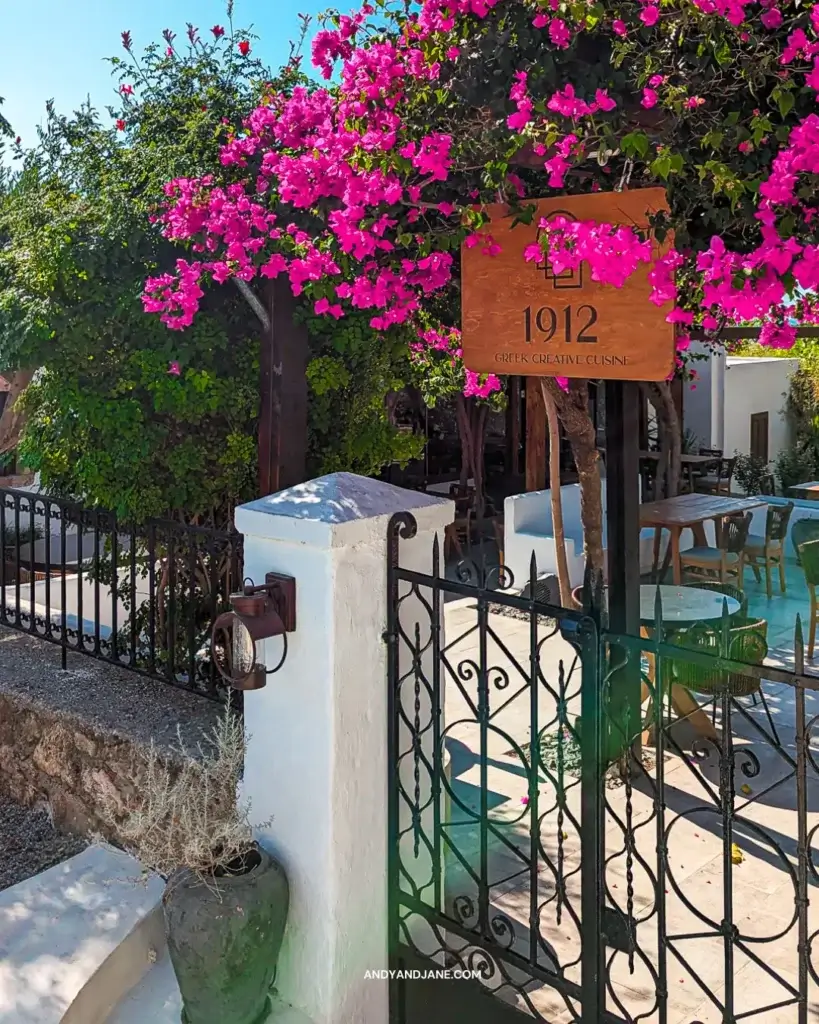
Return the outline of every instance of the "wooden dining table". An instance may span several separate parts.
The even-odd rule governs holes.
[[[815,501],[819,501],[819,481],[812,481],[795,485],[789,488],[790,493],[795,497]]]
[[[713,464],[720,461],[717,457],[710,455],[689,454],[683,453],[680,460],[682,465],[698,466],[702,467],[708,464]],[[638,455],[642,459],[647,459],[657,461],[661,458],[662,453],[657,451],[645,451],[641,450]]]
[[[692,529],[696,546],[706,546],[705,524],[710,521],[717,522],[726,516],[765,506],[766,502],[763,497],[737,497],[710,494],[692,493],[640,505],[640,528],[655,527],[653,569],[655,573],[659,563],[662,529],[668,530],[670,537],[671,559],[674,585],[679,586],[682,582],[682,574],[680,540],[682,532],[687,529]]]
[[[695,487],[696,481],[695,473],[701,473],[711,466],[717,465],[720,460],[713,455],[687,454],[682,454],[680,460],[681,475],[687,480],[689,490],[693,492]],[[647,462],[654,462],[659,463],[662,453],[655,451],[644,450],[639,452],[640,459]]]

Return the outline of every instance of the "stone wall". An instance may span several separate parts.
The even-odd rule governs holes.
[[[106,823],[106,807],[125,807],[135,795],[135,784],[152,741],[172,759],[180,739],[191,750],[213,727],[220,711],[217,705],[176,688],[79,655],[69,655],[68,671],[61,671],[59,648],[35,638],[3,629],[0,633],[0,794],[26,806],[46,806],[58,827],[78,833],[98,833],[117,842],[116,828]]]

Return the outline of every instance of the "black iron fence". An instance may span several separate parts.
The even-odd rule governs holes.
[[[64,668],[68,652],[85,654],[192,691],[214,700],[226,700],[226,692],[210,656],[210,629],[215,617],[228,607],[228,595],[242,586],[242,547],[240,534],[156,518],[137,526],[121,524],[113,513],[85,508],[73,502],[27,491],[0,488],[0,624],[61,646]]]
[[[448,579],[436,544],[431,575],[401,566],[401,539],[415,535],[411,516],[392,522],[387,632],[390,710],[390,945],[395,969],[470,970],[476,981],[394,980],[391,1021],[445,1024],[468,1004],[471,1021],[511,1024],[528,1020],[617,1024],[694,1024],[707,1021],[809,1024],[819,1004],[819,855],[819,678],[806,666],[801,627],[768,649],[767,624],[740,613],[680,627],[657,601],[640,637],[613,633],[596,617],[538,601],[535,566],[524,598],[504,570],[464,566]]]

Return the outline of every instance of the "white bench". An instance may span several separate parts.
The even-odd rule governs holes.
[[[523,587],[529,578],[531,558],[535,554],[538,573],[557,573],[557,562],[551,510],[551,491],[547,489],[508,497],[504,505],[504,562],[514,577],[516,589]],[[580,484],[568,484],[561,488],[567,561],[571,587],[583,584],[585,565],[583,554],[583,533],[580,516]],[[640,571],[651,571],[653,560],[654,528],[647,528],[640,531]],[[602,479],[603,531],[603,543],[606,544],[606,481]],[[662,541],[661,558],[664,554],[668,538],[664,535]]]

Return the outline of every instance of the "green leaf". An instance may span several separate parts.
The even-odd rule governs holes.
[[[655,159],[651,164],[651,169],[653,174],[665,180],[667,179],[671,170],[671,157],[667,154],[663,154]]]
[[[642,132],[637,131],[629,133],[621,139],[620,147],[625,156],[630,156],[645,157],[649,150],[650,143],[648,137]]]
[[[790,90],[781,90],[779,94],[776,98],[777,103],[780,114],[783,120],[793,108],[795,103],[795,98],[793,94]]]

